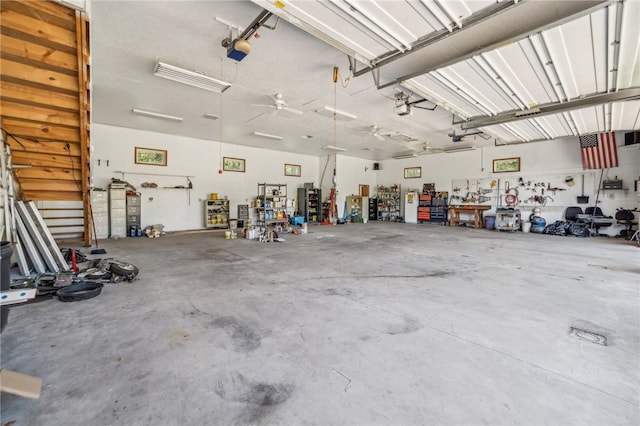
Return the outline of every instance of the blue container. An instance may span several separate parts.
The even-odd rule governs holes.
[[[495,220],[496,220],[495,216],[485,216],[485,228],[488,229],[494,229],[495,227]]]
[[[533,216],[530,218],[531,226],[531,232],[534,233],[543,233],[546,226],[546,220],[543,218],[539,216]]]

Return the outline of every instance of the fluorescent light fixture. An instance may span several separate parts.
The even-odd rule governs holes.
[[[418,140],[418,139],[408,134],[401,132],[396,132],[392,134],[391,133],[390,138],[397,140],[399,140],[405,142],[413,142]]]
[[[442,152],[449,153],[451,153],[465,151],[475,150],[475,147],[471,146],[465,146],[461,147],[457,147],[444,149]]]
[[[413,153],[409,154],[405,154],[392,156],[393,159],[404,159],[413,158],[417,157],[417,154]]]
[[[261,137],[276,140],[282,140],[283,138],[282,136],[274,135],[255,131],[250,134],[252,135]]]
[[[338,110],[328,106],[324,107],[316,110],[315,112],[322,115],[332,118],[334,117],[334,110],[335,112],[335,118],[338,120],[347,121],[356,120],[357,116]]]
[[[135,114],[136,114],[148,117],[162,119],[170,121],[180,122],[184,121],[182,117],[174,116],[169,115],[150,111],[135,108],[131,110]]]
[[[346,150],[348,149],[339,147],[329,145],[322,148],[326,149],[338,151],[345,152],[343,151],[348,151]]]
[[[197,72],[191,71],[161,62],[158,62],[155,67],[154,72],[155,76],[164,78],[188,85],[215,92],[222,93],[231,86],[231,84],[205,75]]]

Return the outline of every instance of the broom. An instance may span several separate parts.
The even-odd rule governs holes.
[[[105,249],[100,249],[99,247],[99,243],[95,227],[95,223],[93,214],[92,205],[90,205],[90,212],[94,237],[94,239],[96,243],[96,249],[91,250],[90,254],[105,254],[107,253]]]

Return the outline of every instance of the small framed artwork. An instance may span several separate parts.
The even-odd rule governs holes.
[[[152,149],[150,148],[135,147],[134,154],[134,159],[136,164],[140,164],[160,166],[167,166],[167,150]]]
[[[421,167],[410,167],[408,168],[404,168],[404,177],[405,179],[412,178],[421,178]]]
[[[245,172],[246,163],[244,159],[225,157],[223,157],[223,170],[226,171],[241,172]]]
[[[520,157],[512,157],[514,158],[493,159],[493,173],[512,172],[520,172]]]
[[[284,168],[284,172],[285,176],[293,176],[300,177],[301,175],[301,166],[299,165],[289,164],[285,164]]]

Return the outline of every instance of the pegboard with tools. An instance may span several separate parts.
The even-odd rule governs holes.
[[[471,178],[467,179],[454,179],[452,182],[452,193],[448,203],[454,205],[467,204],[490,204],[495,205],[499,197],[499,189],[500,181],[496,178]]]
[[[561,207],[571,206],[588,203],[590,198],[595,198],[596,189],[596,174],[592,171],[582,173],[552,174],[531,176],[515,175],[507,177],[456,179],[452,180],[452,195],[449,203],[456,204],[490,204],[498,207],[537,206],[544,206],[551,205]]]

